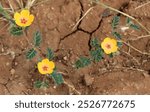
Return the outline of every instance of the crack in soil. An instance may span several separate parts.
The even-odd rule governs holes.
[[[63,41],[70,36],[78,32],[79,30],[80,32],[79,27],[81,25],[82,21],[80,21],[77,27],[77,29],[66,35],[62,38],[60,39],[58,49],[55,51],[58,52],[59,51],[59,47],[62,41]],[[80,15],[79,19],[81,19],[83,15],[83,10],[84,10],[82,2],[79,0],[78,1],[80,5]]]
[[[98,26],[91,32],[85,30],[81,28],[80,29],[81,22],[82,24],[82,19],[77,26],[77,29],[74,31],[68,34],[61,39],[60,38],[59,46],[60,44],[60,43],[70,36],[78,32],[79,31],[81,31],[89,35],[91,36],[89,37],[91,37],[93,33],[97,31],[101,25],[102,21],[102,17],[103,18],[101,15],[100,20]],[[83,15],[84,8],[82,2],[79,0],[80,8],[81,6],[80,14],[80,18],[78,19],[81,19]]]
[[[0,83],[1,85],[5,87],[8,93],[11,94],[11,93],[8,87],[7,88],[7,84],[8,82],[5,84]]]
[[[80,26],[82,22],[82,20],[79,22],[79,24],[77,25],[77,29],[72,32],[68,34],[62,38],[60,39],[59,46],[63,40],[63,41],[66,39],[70,36],[76,33],[79,31],[83,32],[87,34],[90,35],[90,38],[89,38],[89,48],[92,49],[90,48],[90,41],[94,32],[95,33],[100,28],[101,24],[104,17],[103,15],[104,12],[102,13],[102,15],[100,16],[99,23],[98,23],[98,26],[93,31],[89,32],[89,31],[84,30],[84,29],[80,28]],[[83,15],[84,8],[82,2],[79,0],[79,3],[81,8],[80,10],[80,18],[79,19],[81,19]],[[59,49],[56,50],[57,53],[59,51]],[[104,10],[105,11],[105,10]],[[108,17],[108,16],[107,16]],[[58,47],[59,48],[59,47]]]
[[[101,29],[101,26],[104,21],[103,19],[107,17],[113,16],[115,14],[110,14],[107,16],[103,16],[104,12],[101,14],[102,15],[98,17],[99,20],[97,26],[96,24],[96,28],[93,28],[92,31],[87,31],[83,28],[80,28],[81,25],[83,21],[81,20],[74,31],[70,31],[72,32],[66,35],[62,37],[64,38],[60,38],[59,44],[58,45],[58,49],[54,52],[58,52],[60,50],[59,47],[62,42],[63,41],[73,35],[79,32],[80,31],[84,33],[88,34],[88,40],[89,50],[91,50],[90,42],[92,37],[94,33],[100,29]],[[28,48],[26,49],[22,49],[22,52],[18,54],[17,53],[12,61],[11,68],[11,69],[15,69],[15,65],[16,67],[15,63],[18,58],[23,55],[24,55]],[[84,9],[83,4],[81,0],[78,0],[78,1],[80,5],[79,7],[80,7],[78,14],[78,18],[80,19],[82,18],[84,13]],[[9,94],[13,91],[8,90],[10,89],[8,85],[9,82],[15,79],[10,80],[12,79],[10,78],[8,78],[7,82],[5,84],[1,84],[0,82],[0,84],[4,86],[8,92]],[[123,12],[128,7],[129,3],[128,1],[127,3],[126,3],[121,6],[120,6],[119,10]],[[108,68],[106,70],[106,72],[110,73],[111,72],[115,69],[113,65],[111,68],[111,64],[110,66],[104,68]],[[59,32],[58,27],[54,28],[60,33],[60,30]],[[28,94],[24,91],[21,91],[25,94]],[[150,70],[147,70],[149,74],[150,74]],[[39,26],[38,25],[39,29],[43,29]],[[116,14],[116,15],[121,16],[120,14]],[[29,69],[28,72],[30,74],[31,74]],[[66,63],[67,62],[63,63],[65,65]],[[60,60],[64,60],[62,59],[60,58]],[[134,66],[132,67],[136,69]],[[28,47],[27,45],[26,47]],[[67,64],[66,66],[68,66]],[[31,89],[32,91],[32,88]],[[92,89],[91,90],[92,92]]]

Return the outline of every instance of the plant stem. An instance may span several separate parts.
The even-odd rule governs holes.
[[[146,36],[141,36],[134,39],[130,39],[128,40],[135,41],[141,39],[150,37],[150,35],[144,35]]]
[[[75,89],[75,87],[69,84],[65,81],[64,80],[64,84],[65,84],[71,89],[77,93],[78,95],[82,95],[81,94],[79,91]]]
[[[140,51],[140,50],[127,43],[123,41],[120,42],[122,42],[129,47],[138,52],[144,55],[146,55],[150,56],[150,53]]]
[[[136,10],[149,4],[150,4],[150,0],[149,2],[143,4],[135,8],[135,10]]]
[[[122,52],[127,55],[131,57],[134,61],[136,61],[137,64],[140,65],[139,61],[133,56],[129,53],[122,50],[119,51]]]
[[[72,32],[84,18],[94,7],[91,7],[91,8],[87,10],[85,14],[80,18],[72,29]]]

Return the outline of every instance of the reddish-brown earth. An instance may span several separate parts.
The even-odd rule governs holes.
[[[34,22],[31,26],[28,31],[28,39],[32,42],[32,37],[34,32],[38,30],[42,33],[43,39],[41,47],[42,52],[45,53],[47,47],[52,48],[55,52],[56,57],[55,62],[59,71],[64,73],[64,78],[70,85],[74,86],[77,90],[83,94],[150,94],[150,56],[145,55],[138,52],[125,45],[122,47],[120,55],[113,58],[106,57],[105,59],[98,63],[92,64],[89,66],[78,70],[73,67],[74,62],[81,56],[89,55],[89,42],[91,38],[96,37],[102,41],[106,36],[112,37],[111,30],[111,21],[113,17],[117,13],[113,12],[109,12],[111,13],[103,18],[102,15],[105,10],[102,6],[96,5],[79,24],[73,31],[72,29],[77,22],[90,7],[92,7],[89,0],[52,0],[32,7],[31,11],[36,17]],[[44,78],[38,72],[36,68],[35,69],[36,61],[34,60],[30,61],[25,58],[25,53],[30,47],[27,42],[24,36],[20,37],[15,37],[11,36],[7,30],[8,27],[4,27],[7,23],[1,20],[0,21],[0,66],[0,94],[66,94],[76,94],[75,92],[69,89],[66,85],[62,85],[55,88],[54,82],[50,79],[50,87],[38,89],[33,86],[34,81]],[[122,11],[134,17],[140,21],[150,31],[150,4],[147,5],[138,9],[134,9],[149,0],[101,0],[105,2],[104,3]],[[122,32],[124,41],[129,42],[133,46],[143,52],[150,52],[150,41],[149,37],[136,40],[130,40],[142,35],[148,35],[143,29],[139,30],[141,31],[129,30]],[[121,22],[120,26],[124,25],[125,17],[121,15]],[[5,0],[0,0],[3,5],[7,7],[8,5]]]

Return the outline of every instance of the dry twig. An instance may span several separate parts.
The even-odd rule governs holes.
[[[89,8],[86,12],[77,22],[72,29],[73,30],[77,27],[80,22],[85,18],[83,17],[87,17],[85,16],[95,7],[90,7],[92,8]]]
[[[141,54],[145,55],[149,55],[150,57],[150,53],[140,51],[140,50],[134,47],[128,43],[127,43],[123,41],[120,42],[122,42],[129,47],[138,52]]]
[[[140,36],[134,39],[130,39],[128,40],[135,41],[141,39],[150,37],[150,35],[143,35],[145,36]]]
[[[143,4],[135,8],[135,10],[136,10],[149,4],[150,4],[150,0],[149,2]]]
[[[78,95],[82,95],[81,94],[78,90],[76,90],[74,86],[71,85],[65,81],[64,80],[64,84],[65,84],[71,89],[77,93]]]

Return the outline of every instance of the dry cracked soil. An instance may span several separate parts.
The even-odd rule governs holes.
[[[54,60],[58,68],[58,71],[62,72],[64,78],[68,83],[76,88],[80,92],[84,95],[88,95],[92,94],[96,95],[107,94],[150,94],[150,56],[142,54],[129,47],[125,45],[121,48],[121,54],[113,58],[106,57],[105,59],[98,63],[94,63],[85,68],[79,69],[75,69],[73,66],[74,62],[81,56],[88,56],[90,48],[89,42],[92,38],[97,37],[101,42],[106,36],[112,37],[111,30],[111,23],[112,19],[117,13],[108,10],[99,5],[91,4],[89,0],[49,0],[49,1],[38,4],[32,7],[31,10],[36,17],[34,22],[29,29],[27,33],[29,41],[32,41],[32,37],[34,32],[38,30],[42,33],[43,41],[40,48],[43,53],[45,53],[47,47],[52,48],[55,52],[56,58]],[[20,37],[14,37],[7,32],[8,27],[6,22],[0,20],[0,63],[0,94],[9,94],[13,95],[20,94],[43,94],[62,95],[77,94],[65,85],[63,84],[57,87],[56,88],[54,83],[50,78],[49,81],[50,83],[48,88],[44,88],[38,89],[33,86],[34,81],[44,78],[42,77],[37,70],[36,65],[36,61],[34,58],[32,61],[26,60],[25,53],[30,47],[24,36]],[[135,8],[139,6],[149,0],[101,0],[106,4],[130,15],[134,17],[138,20],[150,31],[150,4],[137,9]],[[136,31],[131,29],[126,31],[122,32],[124,41],[129,43],[136,48],[143,52],[150,52],[150,38],[135,39],[139,36],[148,34],[144,30]],[[90,7],[94,7],[79,24],[73,29],[74,26],[78,21],[86,12]],[[123,26],[125,20],[124,16],[120,15],[121,19],[120,26]],[[9,3],[4,0],[0,0],[1,3],[7,8]],[[10,0],[13,4],[13,8],[17,4]],[[104,16],[103,16],[105,12],[110,12]]]

